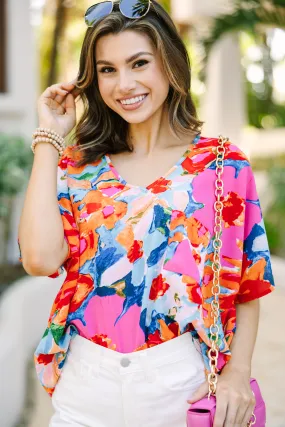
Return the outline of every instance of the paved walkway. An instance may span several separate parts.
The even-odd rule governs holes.
[[[272,261],[276,286],[276,290],[269,295],[261,299],[261,311],[259,331],[253,361],[253,370],[252,375],[258,379],[267,405],[267,427],[285,427],[285,376],[284,363],[285,351],[284,328],[282,324],[284,320],[283,315],[285,308],[285,261],[272,256]],[[33,400],[35,404],[34,410],[31,414],[28,427],[48,427],[49,421],[52,414],[51,399],[42,388],[36,379],[34,369],[32,369],[33,383]]]

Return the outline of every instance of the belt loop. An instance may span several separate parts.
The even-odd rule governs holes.
[[[145,352],[145,350],[140,351],[142,352],[138,352],[138,353],[141,363],[146,379],[149,382],[153,382],[155,379],[155,373],[153,369],[151,369],[148,358],[148,356]]]
[[[101,365],[102,351],[101,347],[99,350],[96,358],[92,364],[88,363],[85,359],[80,359],[80,364],[81,376],[85,378],[94,378],[99,376]]]
[[[90,371],[91,367],[84,359],[80,359],[80,373],[81,377],[86,378],[90,377]]]

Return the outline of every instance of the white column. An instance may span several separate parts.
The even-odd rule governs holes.
[[[171,7],[172,17],[176,23],[186,24],[199,25],[199,22],[203,19],[217,16],[218,14],[225,13],[232,11],[233,6],[232,4],[232,0],[203,0],[199,1],[195,0],[171,0]]]
[[[205,123],[203,130],[203,135],[211,137],[220,134],[228,136],[233,143],[237,145],[241,144],[242,130],[246,122],[246,107],[245,92],[241,64],[241,58],[237,33],[225,36],[219,41],[214,46],[209,58],[207,68],[207,73],[206,91],[203,97],[200,117]]]
[[[8,92],[4,94],[0,94],[0,126],[1,132],[14,135],[20,135],[26,138],[27,144],[31,144],[31,134],[36,126],[37,118],[36,104],[38,92],[38,77],[37,54],[35,40],[34,30],[30,23],[30,0],[7,0],[7,52],[8,86]],[[17,238],[17,230],[23,199],[23,193],[15,198],[14,204],[11,217],[11,229],[8,252],[8,259],[12,262],[17,262],[18,257]],[[0,253],[0,260],[4,254]]]
[[[246,119],[246,112],[245,91],[242,74],[241,59],[239,48],[238,36],[235,34],[230,34],[225,36],[215,44],[212,50],[208,61],[207,72],[206,92],[201,101],[201,106],[199,113],[200,118],[205,122],[203,129],[203,135],[211,137],[220,134],[227,136],[236,144],[241,144],[241,135]],[[193,0],[172,0],[171,4],[172,10],[172,17],[176,23],[185,25],[189,24],[193,29],[193,35],[204,36],[208,33],[213,18],[220,14],[229,13],[233,12],[233,4],[231,0],[205,0],[201,1]]]

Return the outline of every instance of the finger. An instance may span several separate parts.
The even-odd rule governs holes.
[[[63,103],[64,101],[61,103],[56,102],[56,100],[53,100],[49,98],[44,98],[43,101],[43,103],[47,105],[50,109],[51,110],[57,112],[55,113],[63,114],[63,110],[64,108]]]
[[[59,115],[63,115],[67,112],[66,111],[63,105],[58,105],[58,107],[56,109],[56,113]]]
[[[252,416],[253,411],[254,413],[255,405],[255,401],[249,405],[245,413],[244,417],[241,422],[242,427],[243,426],[247,426],[247,423],[251,420]]]
[[[232,427],[237,425],[241,426],[240,422],[241,421],[237,422],[237,419],[241,420],[244,416],[247,406],[246,406],[238,400],[230,400],[227,409],[226,417],[224,422],[224,426],[227,427]]]
[[[216,411],[214,421],[213,427],[224,427],[224,423],[226,419],[228,403],[226,399],[220,396],[220,397],[217,401]]]
[[[78,96],[79,96],[82,91],[83,90],[76,87],[70,92],[73,96],[75,100]]]
[[[72,81],[64,83],[61,84],[61,88],[64,89],[68,90],[69,91],[73,89],[76,85],[77,79],[73,79]]]
[[[189,403],[194,403],[206,396],[208,392],[209,386],[208,387],[208,382],[203,382],[199,387],[194,393],[187,401]]]
[[[63,103],[65,99],[68,94],[68,92],[67,92],[63,95],[61,95],[57,94],[54,100],[57,103],[61,105],[63,104],[61,103]]]
[[[68,93],[71,93],[75,99],[76,99],[79,94],[81,93],[81,89],[77,88],[75,85],[77,79],[74,79],[72,82],[66,83],[61,84],[61,90],[65,91],[64,92],[64,95],[57,95],[55,99],[58,103],[62,103]]]
[[[243,418],[244,420],[249,407],[249,405],[247,402],[243,402],[238,405],[237,403],[236,405],[235,414],[235,418],[233,418],[234,419],[233,424],[228,424],[231,425],[236,425],[241,426],[245,425],[246,427],[246,422],[244,425],[243,422]],[[234,415],[233,413],[230,417],[234,417]]]
[[[57,85],[54,85],[49,87],[43,92],[42,97],[44,99],[48,98],[49,99],[55,100],[56,96],[59,95],[64,96],[68,93],[67,91],[62,89]]]
[[[68,114],[70,116],[74,117],[75,113],[75,107],[76,109],[74,97],[70,94],[68,94],[65,100],[65,106],[66,114]]]

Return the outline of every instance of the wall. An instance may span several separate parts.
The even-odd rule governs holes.
[[[6,9],[6,26],[7,30],[6,37],[7,44],[6,48],[7,56],[7,85],[8,89],[7,93],[0,93],[0,131],[9,134],[19,134],[27,138],[27,143],[31,142],[31,135],[36,125],[36,105],[38,81],[37,80],[37,53],[33,28],[30,24],[30,5],[29,0],[7,0]],[[11,262],[17,262],[18,257],[17,238],[17,226],[23,201],[23,195],[19,195],[15,200],[11,223],[12,232],[10,236],[8,258]],[[3,237],[3,230],[0,229],[0,242]],[[0,264],[3,255],[0,247]]]

